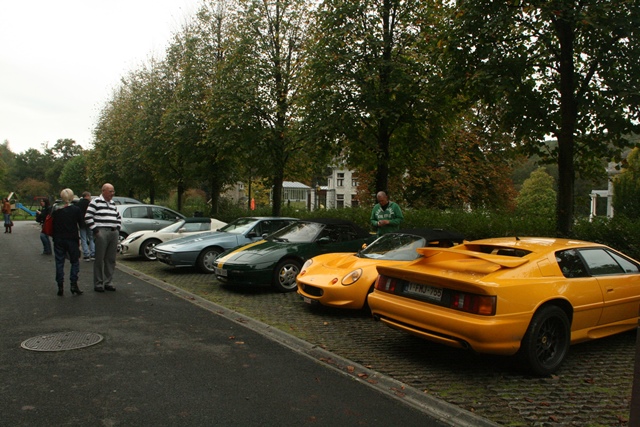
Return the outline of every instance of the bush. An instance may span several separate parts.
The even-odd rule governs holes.
[[[582,240],[595,242],[604,244],[622,252],[636,260],[640,260],[640,244],[637,236],[640,236],[640,219],[630,219],[622,215],[618,215],[613,218],[597,217],[592,220],[584,219],[577,221],[574,227],[574,237]]]
[[[443,211],[432,209],[408,209],[403,211],[405,220],[401,228],[440,228],[462,233],[468,241],[485,238],[517,236],[524,237],[555,237],[555,218],[543,215],[517,215],[509,212],[450,210]],[[620,215],[611,219],[596,217],[592,222],[585,218],[575,222],[572,238],[604,244],[618,250],[635,259],[640,261],[640,242],[636,241],[640,233],[640,220],[633,220]],[[281,215],[303,219],[323,217],[340,218],[352,221],[367,230],[373,231],[369,224],[371,210],[367,208],[352,208],[310,211],[284,207]],[[218,219],[228,222],[243,216],[271,216],[271,207],[262,207],[250,212],[237,206],[229,205],[222,209]]]

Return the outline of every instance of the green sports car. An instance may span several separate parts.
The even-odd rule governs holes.
[[[371,243],[377,237],[348,220],[322,218],[318,219],[298,221],[270,235],[266,239],[224,252],[217,259],[216,276],[222,283],[255,285],[260,284],[271,284],[278,292],[290,292],[296,289],[296,278],[304,262],[308,259],[321,254],[340,252],[357,252],[363,245]]]

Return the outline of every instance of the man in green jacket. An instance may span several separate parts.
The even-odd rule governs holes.
[[[398,204],[394,202],[390,202],[387,195],[384,191],[377,192],[377,200],[378,202],[373,208],[370,219],[371,224],[377,231],[377,235],[378,237],[390,232],[394,232],[398,230],[404,218],[401,210]]]

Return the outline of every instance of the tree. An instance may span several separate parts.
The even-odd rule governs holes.
[[[68,139],[58,139],[54,145],[51,147],[44,143],[44,156],[50,159],[50,163],[45,172],[44,176],[54,190],[54,192],[61,190],[63,186],[60,181],[60,177],[67,162],[83,153],[83,148],[79,145],[76,144],[75,140],[66,138]]]
[[[516,199],[517,205],[517,213],[520,215],[532,215],[544,217],[553,217],[555,209],[554,208],[556,197],[556,192],[554,189],[554,180],[552,176],[548,174],[544,168],[539,168],[532,172],[529,178],[525,180],[519,194]]]
[[[388,189],[390,176],[398,178],[404,174],[408,156],[413,152],[435,146],[442,122],[442,113],[451,102],[440,89],[441,73],[433,67],[434,27],[437,15],[442,9],[437,2],[385,0],[356,1],[348,0],[329,0],[323,2],[315,16],[314,31],[308,46],[310,61],[307,71],[308,90],[305,103],[308,133],[323,148],[328,145],[334,148],[328,153],[339,158],[353,168],[375,171],[375,178],[370,193]]]
[[[64,166],[60,175],[59,180],[62,187],[71,188],[77,196],[78,195],[85,191],[89,191],[92,187],[89,186],[87,176],[86,168],[87,164],[86,157],[83,155],[79,155],[69,160]]]
[[[460,208],[510,210],[514,207],[515,192],[511,176],[514,155],[508,140],[498,139],[499,136],[486,131],[489,127],[490,116],[468,112],[460,115],[457,121],[450,120],[450,125],[437,146],[415,150],[406,156],[412,160],[407,162],[403,181],[404,197],[408,204],[415,207],[423,206],[441,209]]]
[[[230,11],[226,1],[220,0],[202,6],[195,18],[176,35],[167,55],[168,74],[171,78],[173,96],[163,116],[163,121],[167,143],[174,154],[174,159],[183,161],[186,173],[179,175],[182,179],[178,180],[178,199],[188,184],[204,186],[208,191],[208,198],[211,202],[211,215],[215,215],[218,210],[219,197],[224,186],[234,180],[238,163],[234,153],[234,140],[233,132],[229,132],[229,122],[224,105],[225,87],[223,72],[229,43]]]
[[[4,189],[11,188],[11,180],[10,171],[15,159],[15,154],[9,149],[9,143],[6,139],[0,146],[0,189]]]
[[[614,178],[614,191],[613,204],[615,215],[623,215],[631,219],[635,219],[640,218],[640,149],[636,148],[631,151],[626,160],[626,166],[620,174]]]
[[[564,0],[472,1],[462,0],[455,4],[450,14],[448,40],[442,39],[450,80],[461,89],[463,96],[482,100],[501,120],[503,132],[513,135],[514,141],[522,146],[528,154],[538,154],[543,160],[557,162],[559,176],[556,206],[557,234],[570,235],[574,215],[574,183],[577,173],[587,176],[600,167],[602,158],[615,159],[629,142],[627,135],[638,128],[640,117],[640,73],[637,68],[640,57],[640,4],[639,0],[621,1],[597,0]],[[551,134],[559,141],[555,149],[545,145],[544,139]]]
[[[299,99],[301,87],[301,71],[306,59],[304,48],[308,30],[309,2],[302,0],[241,0],[236,25],[234,42],[225,73],[228,84],[229,129],[236,132],[243,147],[249,152],[254,152],[253,160],[261,175],[270,177],[273,189],[272,212],[276,217],[281,214],[282,188],[288,165],[304,146],[299,131],[300,116]]]

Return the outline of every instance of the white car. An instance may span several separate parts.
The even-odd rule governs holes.
[[[188,236],[192,236],[201,233],[214,231],[226,225],[226,223],[213,218],[190,217],[190,218],[181,219],[166,227],[158,230],[146,230],[134,232],[127,236],[121,243],[120,251],[123,256],[141,256],[148,260],[156,260],[156,255],[152,250],[157,244],[181,237]]]

